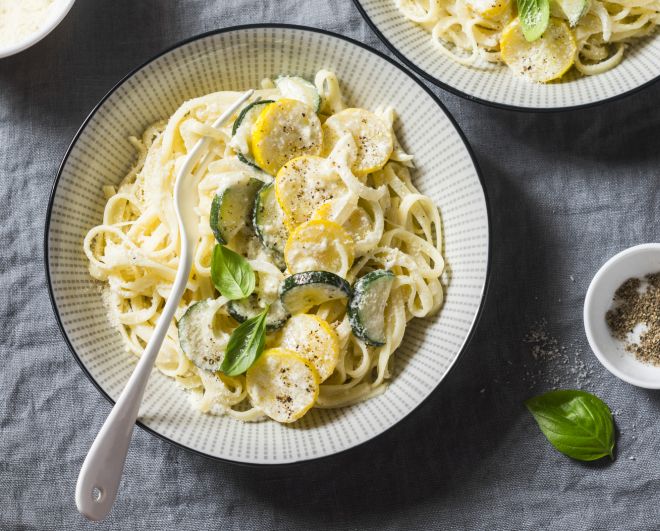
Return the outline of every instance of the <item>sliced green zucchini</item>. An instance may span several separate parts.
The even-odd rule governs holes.
[[[321,103],[321,98],[314,84],[298,76],[280,76],[274,81],[277,87],[285,98],[294,99],[300,101],[309,105],[318,113]]]
[[[232,127],[232,136],[236,141],[234,146],[237,151],[237,156],[240,161],[253,167],[262,170],[254,161],[249,151],[249,147],[248,140],[251,136],[254,124],[264,105],[273,103],[273,100],[260,100],[251,103],[244,108],[239,114]]]
[[[286,263],[283,255],[273,250],[268,250],[271,260],[276,267],[282,271],[286,271]]]
[[[251,158],[251,157],[244,155],[240,152],[237,152],[237,157],[241,162],[259,170],[263,171]]]
[[[272,250],[265,247],[260,239],[255,234],[254,228],[252,224],[248,224],[239,231],[234,237],[231,243],[233,250],[248,260],[259,260],[266,261],[273,264],[283,272],[286,268],[286,264],[282,255]]]
[[[346,280],[334,273],[323,271],[309,271],[294,274],[286,278],[280,288],[280,298],[285,308],[292,314],[304,313],[313,307],[327,301],[350,297],[350,286]]]
[[[262,312],[265,305],[260,305],[260,297],[254,293],[245,299],[230,301],[227,308],[230,315],[237,321],[241,323],[249,319]],[[270,304],[269,311],[266,317],[266,327],[267,331],[274,331],[284,326],[290,315],[284,307],[278,298]]]
[[[214,372],[218,371],[223,361],[226,343],[216,332],[214,324],[216,315],[221,306],[217,299],[210,299],[195,303],[188,308],[178,322],[179,343],[184,354],[199,368]]]
[[[284,248],[289,235],[284,222],[284,214],[277,200],[273,183],[268,183],[261,188],[255,198],[253,214],[252,219],[255,232],[265,247],[274,251],[283,257]]]
[[[261,241],[257,239],[259,251],[253,254],[249,252],[247,256],[248,259],[258,259],[265,260],[272,263],[282,272],[286,270],[286,263],[282,254],[274,250],[270,249],[264,247]]]
[[[386,340],[385,331],[385,309],[395,276],[390,271],[382,270],[377,270],[369,273],[357,280],[353,287],[353,291],[348,306],[349,321],[354,335],[369,345],[376,346],[383,346]]]
[[[210,226],[218,242],[222,244],[228,243],[230,239],[244,227],[250,225],[250,219],[253,208],[255,197],[263,182],[253,178],[246,177],[245,179],[232,184],[215,196],[212,202],[210,214]]]
[[[259,100],[249,104],[245,107],[242,110],[239,114],[232,127],[232,137],[236,134],[241,125],[249,125],[250,130],[256,119],[256,118],[261,110],[258,107],[266,104],[273,103],[273,100]],[[252,112],[256,109],[259,112]]]

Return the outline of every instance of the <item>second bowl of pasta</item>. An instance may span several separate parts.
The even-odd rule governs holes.
[[[492,105],[523,110],[563,110],[591,105],[619,97],[644,87],[660,77],[660,38],[656,37],[660,14],[660,2],[656,0],[543,0],[533,2],[510,0],[354,0],[364,17],[389,48],[418,73],[433,82],[462,96]]]

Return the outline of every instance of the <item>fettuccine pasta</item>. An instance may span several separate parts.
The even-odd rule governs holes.
[[[536,82],[546,82],[560,78],[573,66],[582,75],[595,75],[614,68],[623,60],[626,43],[651,34],[660,21],[660,0],[550,0],[550,22],[544,36],[537,41],[527,42],[520,32],[517,5],[514,0],[393,0],[403,16],[426,29],[439,52],[458,63],[474,67],[482,67],[489,63],[505,63],[518,75]]]
[[[172,200],[175,173],[200,138],[211,137],[211,147],[193,170],[198,192],[199,235],[187,287],[156,362],[156,367],[187,391],[195,409],[251,422],[268,416],[283,423],[298,419],[311,407],[334,408],[353,404],[383,392],[392,374],[392,361],[410,319],[434,315],[444,302],[441,278],[444,268],[440,212],[429,198],[412,185],[412,156],[404,151],[393,133],[394,109],[386,108],[371,110],[346,108],[335,74],[321,70],[312,84],[296,77],[266,80],[234,120],[217,131],[210,126],[240,95],[235,92],[217,92],[187,101],[167,120],[150,126],[140,138],[130,138],[137,151],[136,164],[117,187],[108,185],[103,190],[107,200],[102,222],[88,232],[83,244],[92,277],[104,283],[104,298],[111,321],[131,353],[140,357],[152,333],[174,281],[179,259],[179,234]],[[227,376],[218,367],[233,331],[239,323],[268,307],[266,350],[245,375]],[[247,300],[233,301],[219,293],[210,275],[214,248],[221,243],[247,259],[257,278],[255,291]]]

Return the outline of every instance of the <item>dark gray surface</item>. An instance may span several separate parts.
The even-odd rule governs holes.
[[[97,529],[567,529],[651,529],[660,527],[659,394],[628,386],[605,371],[590,353],[582,328],[581,307],[589,280],[603,261],[629,245],[658,240],[659,193],[660,83],[639,93],[605,106],[569,113],[527,114],[490,109],[434,89],[458,121],[474,149],[489,190],[493,230],[492,284],[477,335],[455,368],[429,400],[398,426],[370,443],[336,457],[289,468],[256,469],[216,463],[167,444],[138,429],[135,433],[120,494],[111,517]],[[43,265],[42,240],[48,195],[60,160],[83,118],[111,86],[129,70],[176,41],[207,30],[240,23],[292,22],[338,31],[384,50],[349,1],[327,2],[98,1],[80,0],[59,28],[34,48],[0,63],[0,320],[3,329],[0,378],[0,523],[2,529],[84,529],[89,524],[76,512],[73,496],[76,477],[85,454],[110,408],[78,367],[60,335],[48,299]],[[585,465],[561,456],[544,440],[521,401],[555,385],[595,390],[615,411],[619,434],[616,461]],[[543,319],[548,334],[543,359],[535,360],[525,336]],[[551,354],[553,338],[560,353]]]

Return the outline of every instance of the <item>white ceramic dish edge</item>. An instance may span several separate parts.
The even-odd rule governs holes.
[[[61,6],[59,11],[56,12],[48,19],[46,24],[38,31],[30,35],[25,39],[7,47],[0,47],[0,59],[14,55],[23,51],[38,43],[56,28],[66,16],[74,5],[75,0],[66,0]]]
[[[227,447],[224,439],[219,442],[209,441],[209,426],[218,424],[218,417],[203,416],[195,423],[202,424],[201,431],[176,435],[177,427],[171,423],[188,413],[181,413],[183,405],[189,409],[187,404],[172,404],[172,398],[163,395],[160,382],[156,391],[152,393],[156,398],[170,402],[170,407],[176,407],[175,417],[158,415],[154,418],[152,408],[139,424],[148,431],[168,441],[192,451],[216,459],[251,465],[266,464],[273,465],[294,463],[333,455],[359,445],[379,435],[407,416],[419,406],[437,386],[453,366],[472,336],[483,307],[489,279],[490,246],[491,242],[488,203],[484,184],[471,151],[462,133],[437,97],[421,83],[399,66],[396,62],[358,42],[340,35],[314,28],[281,24],[258,24],[221,29],[197,36],[182,42],[170,48],[131,72],[123,79],[104,97],[85,122],[76,136],[64,160],[53,189],[49,206],[49,213],[45,235],[45,249],[47,276],[51,299],[61,329],[67,343],[83,370],[106,398],[112,401],[118,394],[127,369],[121,359],[111,358],[108,363],[97,361],[103,359],[103,348],[96,346],[84,346],[90,344],[89,335],[73,324],[82,320],[88,322],[97,318],[88,316],[89,309],[71,309],[72,305],[59,297],[63,294],[77,292],[72,297],[82,297],[81,304],[86,305],[85,299],[96,298],[92,293],[83,294],[66,284],[89,283],[88,276],[76,266],[75,271],[59,264],[74,252],[79,253],[79,242],[71,239],[70,225],[68,225],[66,234],[53,227],[51,217],[57,218],[55,225],[62,222],[63,211],[58,203],[62,201],[58,199],[58,184],[62,180],[67,181],[67,161],[71,158],[75,160],[74,167],[81,162],[79,158],[86,149],[91,149],[86,138],[86,128],[98,126],[99,115],[106,116],[110,109],[117,105],[117,97],[126,91],[125,84],[133,89],[143,81],[135,80],[146,75],[141,71],[157,68],[154,64],[171,61],[178,61],[177,57],[193,52],[193,57],[199,57],[206,45],[205,40],[219,40],[227,34],[226,39],[240,47],[247,44],[246,37],[241,37],[241,32],[256,31],[273,34],[290,32],[289,38],[293,38],[294,46],[301,46],[299,40],[305,40],[304,33],[318,34],[317,39],[332,37],[337,42],[330,45],[329,55],[325,60],[330,61],[332,56],[341,58],[344,54],[337,51],[345,48],[350,54],[359,56],[366,51],[396,67],[393,71],[389,66],[386,70],[397,79],[407,79],[407,83],[414,82],[415,92],[420,88],[425,92],[417,94],[420,98],[431,97],[440,111],[446,118],[446,123],[442,126],[451,137],[451,130],[458,136],[452,141],[456,146],[453,156],[449,151],[450,164],[448,171],[456,176],[463,174],[472,175],[467,181],[459,180],[452,185],[455,189],[452,200],[448,202],[449,206],[456,205],[459,209],[449,207],[445,212],[445,221],[456,227],[455,223],[459,223],[458,227],[463,229],[454,234],[456,228],[451,229],[448,234],[451,240],[450,256],[457,257],[456,252],[465,254],[469,268],[465,270],[463,264],[454,274],[460,273],[458,280],[464,279],[461,288],[454,281],[457,291],[453,287],[449,299],[449,306],[441,311],[440,319],[449,323],[448,334],[442,344],[432,344],[436,350],[434,357],[439,356],[440,366],[444,365],[441,374],[435,376],[420,374],[421,380],[414,382],[416,397],[412,405],[405,396],[398,395],[399,399],[403,398],[404,402],[397,404],[392,411],[380,410],[384,417],[370,420],[352,435],[348,433],[342,434],[337,432],[324,442],[319,440],[316,435],[306,435],[294,440],[294,448],[284,440],[284,448],[273,447],[265,454],[253,457],[247,449],[231,450],[233,443]],[[253,442],[256,431],[265,430],[263,435],[275,440],[272,444],[278,443],[280,434],[284,433],[283,428],[269,423],[261,423],[265,428],[253,429],[242,423],[237,423],[235,428],[232,424],[230,431],[237,433],[238,443],[246,437]],[[421,346],[422,336],[413,335],[401,354],[406,360],[406,365],[419,362],[429,364],[428,352],[416,352]],[[353,418],[340,411],[336,413],[320,413],[322,433],[328,424],[337,423],[344,426],[345,422],[355,430],[360,424],[355,424],[356,419],[360,423],[360,415]],[[477,212],[481,209],[478,219],[471,221],[460,214],[460,205],[466,201],[474,203]],[[68,239],[73,248],[63,256],[58,248],[62,243],[61,238]],[[106,342],[115,334],[108,335],[107,324],[102,327],[101,340]],[[397,382],[403,382],[404,378],[410,381],[410,376],[403,373],[393,380],[397,389]],[[382,75],[372,68],[370,72],[362,72],[367,79],[372,75],[377,77]],[[303,419],[302,427],[313,427],[316,421]],[[317,438],[316,447],[306,448],[307,440]],[[380,408],[378,397],[363,404],[373,404],[373,407]],[[105,363],[105,367],[101,369],[101,374],[106,373],[99,382],[98,363]],[[87,353],[79,354],[74,345],[83,346]],[[428,179],[425,184],[434,188],[439,185]],[[416,327],[421,332],[425,327],[422,321]],[[387,391],[396,395],[401,392],[393,388]],[[161,382],[166,378],[157,374],[156,381]],[[53,232],[58,243],[51,245]],[[280,35],[276,42],[286,42],[281,40],[285,35]],[[104,134],[117,131],[105,129]],[[210,449],[215,444],[220,450]],[[436,325],[431,325],[428,330],[429,333]],[[353,45],[354,49],[347,47],[347,43]],[[191,50],[185,51],[185,46],[190,46]],[[451,187],[443,193],[451,193]],[[465,150],[465,155],[460,155],[461,150]],[[303,444],[302,453],[298,444]],[[97,201],[96,197],[90,196],[93,201]],[[92,345],[96,344],[99,340],[93,340]],[[416,356],[409,358],[414,351]],[[70,192],[62,191],[65,196]],[[130,129],[130,133],[134,133],[135,129]],[[316,69],[320,66],[315,61]],[[456,259],[453,266],[458,266]],[[366,430],[367,434],[359,433]],[[455,352],[448,358],[450,352]],[[149,401],[149,391],[146,399]],[[108,376],[107,371],[113,372]],[[455,249],[457,242],[459,249]],[[254,65],[260,68],[264,66]],[[64,188],[68,188],[65,182]],[[460,294],[466,291],[465,295]]]
[[[455,63],[434,50],[428,33],[403,17],[394,7],[394,0],[353,0],[358,10],[374,32],[396,57],[417,74],[441,88],[466,99],[492,107],[521,112],[547,112],[570,111],[591,107],[620,99],[638,92],[660,80],[660,29],[650,36],[634,41],[629,45],[623,62],[614,69],[596,76],[580,76],[573,74],[569,83],[533,84],[512,75],[506,67],[483,70],[475,69]]]
[[[649,389],[660,389],[660,368],[636,360],[633,355],[624,351],[620,342],[611,336],[605,320],[605,312],[610,308],[614,291],[627,279],[633,277],[641,277],[647,274],[660,271],[660,243],[646,243],[629,248],[613,256],[601,267],[592,280],[585,297],[583,318],[586,335],[591,348],[597,358],[608,371],[619,378],[633,385]]]

